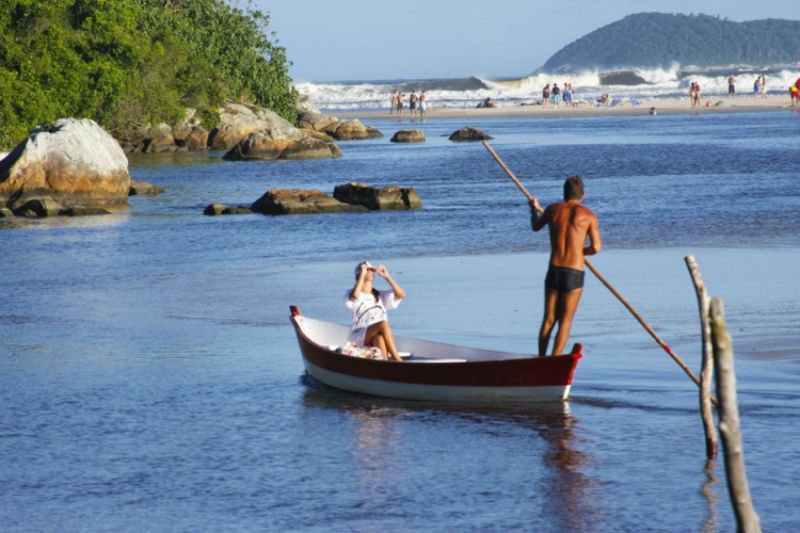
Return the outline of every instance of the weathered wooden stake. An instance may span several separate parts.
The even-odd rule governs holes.
[[[732,345],[726,326],[723,302],[718,298],[713,298],[710,303],[710,315],[711,339],[713,350],[716,374],[716,386],[719,403],[719,428],[722,440],[728,489],[737,522],[737,533],[761,533],[759,520],[752,503],[745,468],[740,428]]]
[[[706,441],[706,455],[708,459],[716,458],[718,451],[718,441],[711,401],[711,390],[713,374],[713,363],[709,317],[709,299],[700,270],[693,255],[689,255],[684,258],[693,282],[697,296],[701,327],[702,351],[702,366],[700,376],[700,389],[699,400]]]

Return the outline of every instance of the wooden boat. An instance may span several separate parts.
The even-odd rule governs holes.
[[[297,306],[291,306],[291,321],[294,326],[307,373],[320,382],[332,387],[358,393],[398,399],[450,401],[522,401],[527,402],[562,401],[567,399],[578,361],[582,357],[580,344],[576,344],[571,354],[543,357],[478,349],[408,338],[396,337],[398,350],[404,359],[403,363],[355,357],[337,352],[346,342],[351,327],[302,316]]]

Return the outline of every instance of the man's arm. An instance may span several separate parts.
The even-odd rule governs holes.
[[[533,231],[537,232],[545,226],[547,222],[546,212],[542,209],[537,199],[532,197],[529,202],[531,213],[531,226]]]
[[[601,235],[600,235],[598,219],[594,213],[591,213],[590,220],[590,224],[588,229],[589,245],[584,248],[584,256],[594,255],[600,252],[602,247]]]

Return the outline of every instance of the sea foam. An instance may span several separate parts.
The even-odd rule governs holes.
[[[701,98],[719,97],[728,94],[728,77],[732,74],[737,78],[736,89],[739,95],[752,94],[754,81],[761,73],[767,77],[767,94],[785,94],[800,75],[800,65],[777,65],[765,67],[735,66],[703,68],[675,64],[667,68],[632,68],[609,71],[589,70],[565,74],[537,72],[520,78],[492,79],[477,77],[457,79],[401,80],[317,83],[307,82],[296,84],[298,91],[311,97],[323,111],[369,110],[388,109],[390,105],[390,95],[397,91],[404,92],[406,109],[410,92],[425,91],[428,105],[432,107],[459,108],[475,107],[486,98],[492,98],[499,106],[520,105],[536,105],[541,103],[543,86],[556,83],[562,88],[564,83],[572,83],[576,102],[594,102],[604,94],[621,100],[640,99],[645,100],[687,97],[691,81],[701,85]]]

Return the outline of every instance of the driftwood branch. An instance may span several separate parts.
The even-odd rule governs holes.
[[[710,301],[710,315],[711,339],[714,356],[716,376],[716,386],[719,399],[719,428],[724,450],[724,459],[729,493],[737,523],[737,533],[761,533],[759,520],[752,503],[746,473],[740,428],[732,345],[727,329],[722,299],[715,298]]]
[[[684,258],[696,291],[700,317],[702,346],[702,366],[700,376],[700,391],[699,398],[706,443],[706,458],[711,459],[718,455],[718,441],[711,401],[711,382],[713,378],[713,363],[709,317],[709,299],[703,279],[694,256],[689,255]]]

